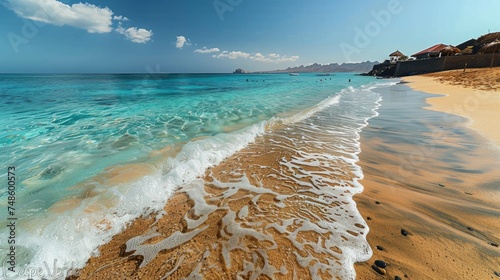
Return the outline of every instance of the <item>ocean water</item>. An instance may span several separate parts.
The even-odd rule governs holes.
[[[16,199],[15,203],[17,268],[42,268],[49,264],[67,269],[81,267],[97,248],[123,229],[128,222],[140,216],[161,210],[167,199],[176,189],[192,185],[205,171],[253,142],[258,135],[272,134],[276,130],[299,125],[301,134],[304,138],[330,131],[326,138],[314,140],[326,142],[328,137],[337,137],[338,144],[327,148],[345,156],[353,174],[351,184],[356,185],[363,173],[355,164],[359,150],[359,131],[376,112],[381,98],[371,89],[391,84],[351,74],[337,74],[333,76],[317,76],[313,74],[303,74],[299,76],[276,75],[188,74],[142,75],[122,75],[0,75],[0,156],[4,171],[0,175],[1,182],[7,182],[7,166],[14,166],[16,170]],[[7,239],[2,237],[0,255],[5,256],[8,252]],[[2,192],[0,204],[4,210],[8,207],[8,193]],[[302,161],[310,161],[311,155],[303,154],[305,158],[283,163],[290,166]],[[8,211],[1,211],[0,219],[7,221]],[[8,228],[1,228],[0,236],[9,236]],[[361,238],[350,246],[354,248],[367,239]],[[352,260],[365,259],[368,251]],[[317,150],[312,155],[321,157]],[[332,157],[325,156],[326,162]],[[332,122],[338,125],[332,128]]]

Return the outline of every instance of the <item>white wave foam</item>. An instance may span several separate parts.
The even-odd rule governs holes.
[[[97,253],[97,247],[109,241],[111,237],[123,230],[127,223],[140,216],[155,212],[161,212],[167,200],[178,187],[194,180],[203,174],[207,168],[217,165],[224,159],[247,145],[254,140],[257,135],[264,133],[265,122],[257,124],[234,133],[222,134],[185,144],[180,152],[173,158],[169,158],[164,165],[156,169],[151,173],[132,183],[124,183],[114,186],[98,186],[94,191],[100,194],[74,203],[81,203],[78,207],[63,213],[50,213],[24,224],[23,228],[24,234],[19,235],[19,243],[23,249],[27,253],[26,257],[31,260],[29,264],[24,264],[28,268],[44,268],[47,262],[52,263],[54,259],[65,269],[72,267],[80,268],[85,264],[86,260]]]
[[[306,110],[300,112],[291,116],[284,118],[272,118],[270,121],[270,127],[277,125],[285,125],[295,123],[306,119],[318,112],[323,110],[328,107],[339,103],[340,95],[334,95],[324,100],[318,104]]]

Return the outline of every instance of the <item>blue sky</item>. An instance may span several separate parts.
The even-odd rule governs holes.
[[[494,0],[413,1],[397,0],[369,0],[349,1],[319,0],[311,1],[287,0],[152,0],[137,1],[117,0],[0,0],[0,72],[6,73],[61,72],[93,73],[112,72],[230,72],[236,68],[243,68],[251,71],[281,69],[291,66],[319,63],[372,61],[385,59],[389,53],[397,49],[408,55],[438,43],[456,45],[471,38],[475,38],[488,32],[500,31],[500,1]]]

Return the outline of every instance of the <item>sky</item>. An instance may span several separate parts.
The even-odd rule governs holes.
[[[249,71],[281,69],[300,65],[371,61],[384,61],[392,51],[399,50],[407,56],[439,43],[456,45],[487,33],[500,31],[500,0],[438,0],[368,0],[348,1],[326,0],[305,1],[297,0],[104,0],[0,0],[0,73],[227,73],[239,67]]]

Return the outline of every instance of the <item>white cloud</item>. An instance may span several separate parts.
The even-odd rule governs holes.
[[[252,54],[240,51],[222,51],[221,53],[212,55],[212,57],[220,59],[225,58],[233,59],[242,58],[260,62],[272,63],[289,62],[293,62],[299,59],[299,56],[290,56],[290,57],[283,55],[272,53],[266,56],[259,52]]]
[[[208,49],[205,47],[201,48],[203,49],[198,49],[194,50],[194,52],[199,53],[203,53],[203,54],[207,53],[211,53],[220,52],[220,49],[218,48],[212,48]]]
[[[264,55],[260,53],[257,53],[253,55],[249,58],[255,61],[266,62],[274,63],[287,62],[293,62],[299,59],[299,56],[292,56],[288,57],[284,55],[283,56],[281,55],[272,53],[267,56]]]
[[[142,28],[132,27],[125,29],[120,24],[116,31],[121,34],[125,35],[126,38],[131,41],[137,43],[145,43],[149,41],[153,35],[153,34],[152,30],[147,30]]]
[[[153,34],[151,30],[147,30],[142,28],[132,27],[125,29],[121,26],[121,22],[128,21],[127,17],[119,15],[113,15],[113,11],[109,7],[102,8],[92,4],[86,3],[78,3],[71,5],[65,4],[56,0],[5,0],[4,5],[8,8],[12,10],[20,17],[36,21],[50,24],[58,26],[63,26],[65,25],[83,29],[90,33],[110,33],[113,29],[113,21],[118,21],[119,25],[115,30],[119,33],[125,35],[126,38],[135,43],[144,43],[150,40]]]
[[[289,57],[285,56],[281,56],[281,57],[275,60],[275,62],[292,62],[296,61],[301,57],[297,56],[291,56]]]
[[[4,3],[8,8],[14,11],[20,17],[36,21],[52,24],[58,26],[66,25],[87,30],[90,33],[108,33],[112,31],[112,18],[113,12],[107,7],[103,8],[87,3],[77,3],[72,5],[68,5],[55,0],[8,0]]]
[[[181,50],[186,44],[186,46],[190,46],[191,44],[189,40],[190,39],[188,39],[183,36],[179,36],[175,37],[177,38],[176,44],[176,48],[180,48]]]
[[[250,54],[245,52],[237,51],[230,51],[232,52],[226,51],[224,51],[217,55],[213,55],[214,58],[227,58],[231,59],[244,58],[246,59],[250,57],[252,55]]]
[[[121,16],[113,16],[113,20],[120,21],[128,21],[129,19],[127,17]]]
[[[272,59],[268,57],[266,57],[260,53],[256,53],[249,58],[256,61],[265,62],[272,62]]]

